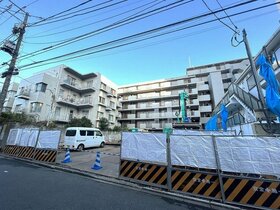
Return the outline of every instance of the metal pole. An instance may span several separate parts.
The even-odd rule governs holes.
[[[172,172],[171,157],[170,142],[170,134],[171,133],[167,132],[166,139],[166,147],[167,163],[167,186],[169,191],[173,190],[172,189],[172,185],[171,180]]]
[[[221,191],[222,201],[224,204],[226,200],[225,198],[225,194],[223,186],[223,182],[221,172],[221,168],[219,156],[217,148],[216,139],[216,137],[212,135],[212,141],[214,149],[216,163],[218,175],[219,182]]]
[[[19,34],[17,43],[13,54],[12,57],[7,73],[3,86],[2,91],[0,95],[0,115],[1,115],[5,99],[6,99],[9,86],[10,86],[11,78],[15,68],[15,66],[19,52],[19,51],[25,30],[26,27],[29,14],[27,13],[26,12],[25,17],[23,22],[19,28]]]
[[[246,50],[251,67],[253,77],[256,84],[256,86],[258,94],[263,110],[264,113],[268,124],[270,125],[270,121],[268,120],[268,116],[265,110],[265,103],[264,96],[262,91],[262,87],[261,87],[259,78],[257,74],[257,70],[251,53],[250,47],[248,42],[246,30],[244,28],[243,30],[243,39],[246,49]]]

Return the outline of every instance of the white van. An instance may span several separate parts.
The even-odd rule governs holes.
[[[104,147],[105,144],[104,137],[102,133],[99,129],[95,128],[81,127],[70,127],[66,129],[66,131],[64,140],[64,144],[63,146],[65,149],[78,150],[82,151],[83,149],[91,147]]]

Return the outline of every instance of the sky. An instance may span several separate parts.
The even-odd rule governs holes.
[[[92,72],[99,72],[118,85],[123,85],[148,81],[182,76],[186,74],[186,68],[246,57],[245,47],[243,43],[236,47],[231,46],[231,41],[236,25],[239,31],[246,29],[252,53],[256,55],[262,47],[279,28],[280,20],[279,6],[275,5],[255,11],[234,16],[229,19],[227,16],[277,2],[274,0],[260,0],[222,12],[216,13],[217,18],[212,14],[162,30],[138,37],[113,44],[103,45],[108,42],[195,17],[211,12],[209,8],[213,11],[219,10],[244,2],[249,0],[204,0],[207,6],[200,0],[86,0],[23,0],[13,0],[14,5],[8,0],[1,0],[0,5],[0,43],[9,36],[14,25],[24,19],[24,13],[17,8],[14,4],[30,14],[17,65],[20,71],[19,76],[13,76],[13,81],[19,81],[30,76],[35,73],[58,65],[64,64],[84,74]],[[55,60],[43,62],[36,65],[33,63],[98,45],[99,46],[87,51],[91,55],[68,60]],[[153,15],[106,31],[100,29],[126,20],[135,17],[142,17],[143,13],[150,14],[151,10],[160,11]],[[61,42],[96,30],[100,31],[84,39],[56,49]],[[6,53],[0,51],[0,63],[8,61],[12,58]],[[57,19],[52,19],[53,15],[74,7],[84,2],[84,4],[67,12],[61,13]],[[33,53],[49,46],[55,49],[37,55]],[[158,35],[176,29],[182,29],[175,32],[149,39],[147,37]],[[166,8],[168,4],[181,5],[168,10],[162,11],[157,8]],[[13,5],[8,12],[4,12],[8,5]],[[7,66],[1,66],[0,73],[6,70]],[[34,55],[27,57],[21,57],[30,53]],[[216,20],[220,17],[223,23]],[[238,36],[238,40],[242,40],[242,36]],[[136,42],[132,44],[125,45],[129,42]],[[15,40],[14,36],[9,40]],[[62,59],[68,58],[62,55]],[[203,24],[208,21],[213,22]]]

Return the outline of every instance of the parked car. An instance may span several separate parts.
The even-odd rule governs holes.
[[[105,143],[104,138],[104,136],[100,130],[96,128],[80,127],[70,127],[66,129],[63,148],[67,149],[83,151],[85,148],[94,147],[104,147]]]

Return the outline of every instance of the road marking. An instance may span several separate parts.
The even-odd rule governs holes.
[[[8,171],[4,171],[4,173],[8,173]]]

